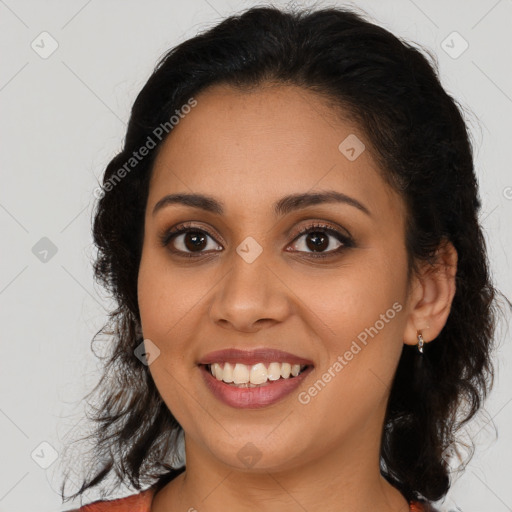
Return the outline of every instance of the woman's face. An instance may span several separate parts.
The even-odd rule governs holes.
[[[221,464],[245,470],[284,470],[351,453],[377,450],[389,389],[402,350],[408,318],[407,275],[403,201],[380,177],[366,137],[353,123],[339,121],[317,95],[297,87],[279,85],[245,93],[225,86],[215,86],[196,97],[197,105],[177,123],[156,158],[146,209],[144,242],[138,282],[138,293],[143,333],[148,351],[158,348],[149,370],[163,399],[186,433],[187,465],[194,459],[213,466]],[[252,387],[229,384],[208,373],[208,364],[216,362],[223,371],[221,378],[267,383]],[[166,195],[207,195],[210,202],[169,200],[160,202]],[[291,370],[286,363],[308,365],[300,376],[284,378]],[[168,231],[186,222],[190,232],[167,237]],[[316,194],[331,194],[331,200],[321,200]],[[309,234],[298,232],[315,225]]]

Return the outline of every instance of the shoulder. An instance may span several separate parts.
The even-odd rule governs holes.
[[[83,506],[78,509],[69,510],[64,512],[150,512],[152,499],[156,490],[154,487],[140,493],[131,495],[127,497],[111,500],[99,500]]]
[[[439,512],[439,510],[432,505],[425,501],[421,500],[417,501],[414,501],[410,502],[410,512]]]
[[[169,482],[185,471],[185,466],[172,469],[162,476],[150,487],[144,491],[124,498],[104,501],[100,500],[93,502],[76,509],[64,511],[67,512],[150,512],[153,499],[156,493]]]

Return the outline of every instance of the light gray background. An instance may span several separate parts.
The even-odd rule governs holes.
[[[0,224],[2,231],[0,282],[1,342],[0,385],[0,512],[57,511],[73,508],[73,503],[63,506],[56,491],[60,482],[61,456],[46,469],[39,467],[52,461],[53,450],[61,455],[66,436],[83,414],[81,399],[99,377],[97,361],[90,349],[90,341],[105,319],[109,303],[104,292],[93,283],[91,261],[93,250],[90,226],[94,190],[107,162],[120,149],[132,103],[161,55],[169,48],[229,15],[256,3],[231,0],[143,1],[98,0],[46,1],[0,0],[0,41],[3,49],[0,70],[1,144]],[[444,87],[465,106],[475,142],[475,153],[483,203],[482,220],[486,232],[495,281],[508,298],[512,296],[508,256],[512,247],[510,220],[512,212],[511,134],[512,94],[512,0],[451,0],[390,0],[381,2],[361,1],[349,3],[365,10],[378,23],[398,35],[431,48],[438,57]],[[478,446],[476,455],[440,506],[444,511],[503,512],[512,510],[512,390],[511,337],[504,323],[500,329],[496,387],[486,405],[487,414],[472,423],[470,434]],[[33,252],[34,245],[45,236],[58,248],[44,263]],[[56,51],[44,60],[31,46],[33,40],[40,52],[50,50],[51,40],[41,32],[46,31],[59,43]],[[457,31],[470,47],[455,59],[465,43],[452,32]],[[94,493],[87,494],[87,500],[97,499]]]

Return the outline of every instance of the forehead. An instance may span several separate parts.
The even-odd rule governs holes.
[[[379,208],[396,205],[396,195],[380,176],[379,168],[370,153],[370,143],[355,123],[345,120],[319,96],[305,89],[290,85],[273,84],[243,92],[227,85],[217,85],[207,89],[195,97],[198,104],[183,116],[164,142],[155,161],[150,188],[150,203],[155,203],[163,193],[181,192],[212,193],[220,197],[230,195],[226,202],[236,206],[262,207],[264,198],[274,201],[287,194],[325,189],[336,189],[345,194],[356,196],[370,206],[374,204]]]

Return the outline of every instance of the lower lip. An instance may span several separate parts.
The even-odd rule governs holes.
[[[270,381],[267,385],[250,388],[239,388],[225,383],[216,379],[206,367],[205,365],[200,365],[200,369],[204,380],[209,389],[219,400],[228,405],[235,408],[261,408],[275,403],[289,395],[302,383],[313,367],[309,366],[296,377],[285,379],[279,379],[275,381]]]

